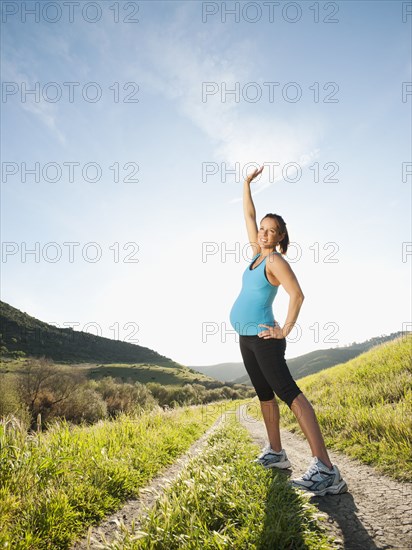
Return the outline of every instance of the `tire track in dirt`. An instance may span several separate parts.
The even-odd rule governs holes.
[[[106,541],[110,541],[114,540],[116,535],[119,531],[119,523],[123,523],[125,527],[130,529],[133,522],[136,529],[139,529],[140,521],[154,504],[160,494],[168,487],[169,487],[191,459],[200,452],[205,445],[207,440],[218,427],[224,419],[223,413],[215,422],[189,449],[170,466],[153,478],[149,484],[139,490],[137,498],[128,500],[125,505],[98,525],[89,527],[87,534],[73,544],[72,550],[87,550],[97,548]]]
[[[342,454],[328,449],[331,460],[338,466],[348,485],[348,492],[340,495],[327,495],[323,497],[312,497],[311,501],[323,513],[327,515],[326,525],[330,533],[335,539],[337,548],[348,550],[395,549],[397,550],[412,549],[412,483],[399,482],[378,473],[372,468]],[[293,477],[299,477],[308,467],[311,457],[310,447],[306,440],[286,430],[281,430],[282,443],[292,464]],[[257,421],[247,414],[246,405],[242,405],[239,411],[239,420],[248,430],[254,442],[263,447],[268,443],[267,434],[263,421]]]

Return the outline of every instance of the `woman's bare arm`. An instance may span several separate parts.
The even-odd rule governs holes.
[[[289,305],[286,319],[282,329],[278,326],[273,329],[260,333],[264,338],[266,336],[280,338],[285,337],[292,331],[297,319],[304,299],[304,295],[295,274],[286,260],[278,255],[271,257],[271,261],[266,264],[267,269],[277,278],[289,296]]]
[[[249,241],[253,249],[255,255],[260,252],[260,247],[258,244],[258,231],[256,217],[256,211],[251,194],[250,185],[253,179],[255,179],[263,170],[263,165],[260,169],[256,169],[251,175],[247,176],[244,182],[243,193],[243,208],[246,225]]]

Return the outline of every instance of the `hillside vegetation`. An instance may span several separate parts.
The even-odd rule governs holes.
[[[29,355],[35,357],[40,357],[44,356],[57,362],[66,363],[86,362],[93,363],[148,363],[165,366],[180,367],[183,366],[151,349],[131,343],[99,336],[86,332],[74,330],[70,328],[60,328],[41,321],[1,301],[0,306],[0,343],[2,354],[9,353],[19,356]]]
[[[292,375],[295,380],[302,378],[339,364],[344,363],[358,356],[379,344],[392,341],[402,336],[405,333],[399,332],[388,335],[375,337],[360,343],[353,343],[347,346],[334,348],[316,350],[297,357],[287,359],[288,367]],[[252,384],[248,375],[243,373],[243,374],[234,379],[226,378],[234,383],[240,383],[250,385]],[[201,370],[204,374],[213,375],[213,371]],[[243,364],[239,364],[244,372]]]
[[[209,550],[227,549],[246,550],[285,549],[326,550],[334,547],[321,522],[317,508],[309,502],[308,496],[294,490],[288,483],[288,477],[283,471],[267,470],[252,462],[260,448],[251,443],[246,430],[233,415],[228,415],[225,421],[209,438],[205,450],[193,459],[188,466],[156,502],[154,507],[143,521],[139,530],[121,528],[118,540],[103,546],[108,550],[204,549]]]
[[[0,363],[0,418],[9,415],[17,417],[30,429],[46,429],[48,424],[57,418],[62,418],[74,423],[92,423],[108,417],[114,417],[121,413],[135,413],[142,409],[149,410],[157,406],[168,407],[176,407],[182,405],[195,405],[229,399],[236,399],[253,396],[254,390],[245,386],[228,385],[191,372],[185,367],[180,368],[139,365],[79,366],[74,367],[56,364],[46,359],[22,358]]]
[[[91,427],[74,427],[59,421],[45,433],[27,435],[12,418],[0,423],[0,516],[1,520],[0,547],[24,550],[69,549],[74,540],[87,532],[87,527],[120,507],[125,500],[138,495],[139,490],[166,466],[171,464],[212,425],[219,415],[227,411],[226,419],[209,438],[206,449],[194,458],[160,499],[139,533],[123,533],[123,539],[112,547],[118,549],[234,548],[239,549],[288,548],[322,550],[330,548],[327,537],[318,521],[317,510],[287,484],[287,476],[279,472],[267,471],[252,462],[259,449],[250,442],[250,438],[233,413],[239,403],[231,402],[130,416],[124,415],[113,421],[103,421]]]
[[[298,381],[298,385],[314,407],[328,447],[341,451],[367,464],[373,465],[381,472],[399,480],[412,480],[412,462],[411,458],[412,438],[412,368],[411,363],[412,335],[379,345],[346,363],[306,377]],[[283,427],[300,434],[300,429],[294,415],[285,404],[281,403],[281,415]]]
[[[396,339],[406,333],[398,332],[387,335],[378,336],[359,343],[355,342],[347,346],[325,349],[315,350],[300,356],[287,359],[288,366],[291,373],[295,380],[349,360],[379,344]],[[251,381],[245,370],[243,362],[229,362],[206,366],[190,366],[193,370],[221,381],[251,385]],[[290,350],[293,350],[293,344],[290,344]]]
[[[145,412],[140,415],[121,415],[114,421],[105,420],[89,427],[71,426],[63,421],[57,421],[44,433],[27,435],[26,430],[13,417],[0,421],[0,516],[1,520],[0,547],[40,550],[66,548],[76,535],[121,505],[126,499],[137,495],[140,488],[164,467],[171,464],[199,438],[220,414],[222,408],[208,405],[206,410],[202,407],[181,408],[169,411],[162,410]]]
[[[180,367],[164,366],[145,363],[128,365],[126,364],[113,363],[105,365],[98,365],[86,367],[86,371],[88,378],[97,380],[109,376],[124,381],[136,381],[141,383],[156,382],[160,384],[167,385],[173,384],[180,385],[187,383],[199,383],[210,388],[223,387],[223,383],[208,376],[193,371],[186,367]]]
[[[77,372],[81,376],[90,380],[100,380],[106,377],[110,377],[114,378],[119,382],[138,382],[143,384],[151,382],[167,385],[182,385],[188,383],[198,383],[210,388],[224,387],[224,383],[183,366],[179,367],[164,366],[146,363],[136,363],[132,364],[118,363],[99,364],[93,363],[73,364],[63,365],[50,360],[45,360],[57,367],[70,369],[73,373]],[[0,361],[0,375],[24,373],[27,369],[27,365],[34,361],[39,362],[46,359],[42,357],[39,358],[30,357],[26,358],[18,358],[14,359],[4,358]]]

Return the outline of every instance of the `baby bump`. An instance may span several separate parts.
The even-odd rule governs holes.
[[[274,325],[274,318],[272,308],[263,308],[253,304],[247,304],[237,301],[233,305],[230,314],[230,322],[235,331],[242,335],[255,335],[265,330],[265,327],[259,327],[259,324],[263,324]]]

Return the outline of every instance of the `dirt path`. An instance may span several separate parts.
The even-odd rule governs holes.
[[[397,482],[385,476],[377,474],[375,470],[339,453],[329,451],[331,460],[338,465],[348,485],[349,491],[342,495],[330,495],[323,497],[312,497],[312,501],[327,518],[327,526],[336,543],[336,548],[348,550],[394,549],[399,550],[412,549],[412,484]],[[193,456],[198,453],[211,435],[224,419],[224,414],[215,423],[202,437],[193,444],[187,452],[140,491],[138,498],[127,502],[125,506],[97,526],[90,527],[87,535],[73,545],[72,550],[97,549],[105,541],[112,541],[119,530],[119,521],[130,529],[133,521],[138,530],[140,518],[144,517],[145,511],[154,504],[159,494],[172,483]],[[282,429],[282,443],[292,464],[292,474],[297,477],[307,469],[311,455],[309,447],[305,439]],[[266,431],[262,421],[257,421],[250,417],[243,405],[238,412],[238,419],[248,430],[254,442],[263,448],[267,443]]]
[[[379,474],[372,468],[362,464],[340,453],[328,451],[333,463],[337,464],[348,485],[348,492],[341,495],[328,495],[324,497],[312,497],[311,501],[328,517],[327,527],[336,540],[337,548],[352,550],[395,549],[412,549],[412,484],[398,482]],[[306,440],[287,431],[281,430],[282,443],[292,464],[292,475],[297,478],[307,469],[311,456],[310,448]],[[254,442],[263,447],[268,443],[266,431],[263,421],[258,422],[248,415],[244,404],[239,411],[239,420],[248,430]]]
[[[199,453],[209,437],[216,429],[224,419],[223,414],[189,449],[186,453],[179,458],[170,466],[159,475],[154,478],[149,485],[141,489],[137,499],[129,500],[123,507],[97,526],[90,527],[86,536],[75,543],[72,547],[73,550],[97,549],[104,541],[112,541],[119,530],[119,522],[122,522],[126,528],[131,528],[133,522],[136,528],[139,529],[139,518],[143,518],[146,510],[150,509],[154,504],[159,494],[168,487],[184,468],[192,457]]]

